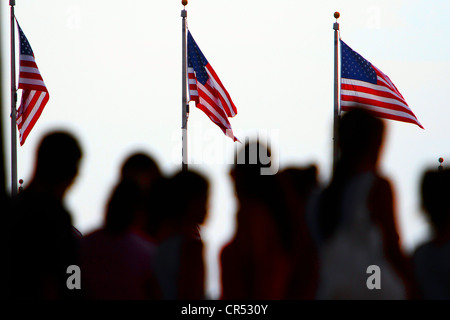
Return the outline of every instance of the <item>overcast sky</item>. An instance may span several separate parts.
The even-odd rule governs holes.
[[[270,139],[282,169],[291,165],[305,166],[313,163],[318,166],[321,180],[326,184],[330,175],[332,150],[333,95],[333,12],[340,11],[341,39],[391,78],[425,129],[410,124],[387,121],[387,138],[382,159],[382,171],[392,182],[396,195],[399,226],[405,250],[410,251],[425,238],[427,228],[421,213],[418,188],[423,169],[438,166],[439,156],[450,162],[450,116],[449,95],[450,45],[449,0],[417,1],[337,1],[259,0],[191,0],[187,7],[189,30],[226,87],[239,112],[230,122],[236,135],[241,141],[257,132]],[[33,49],[37,63],[50,94],[50,100],[24,146],[18,148],[18,177],[24,179],[26,185],[30,181],[36,147],[43,135],[51,130],[62,128],[72,131],[79,139],[85,153],[80,173],[66,200],[76,226],[85,234],[101,225],[106,200],[117,178],[120,164],[133,151],[142,150],[154,156],[166,174],[170,174],[181,168],[181,1],[53,0],[17,0],[15,9],[17,18]],[[204,173],[212,182],[210,216],[203,232],[211,268],[209,287],[212,297],[218,293],[217,271],[215,265],[217,249],[232,235],[236,205],[228,174],[235,145],[192,103],[187,132],[191,167]],[[1,1],[2,61],[5,151],[9,184],[10,122],[9,1]]]

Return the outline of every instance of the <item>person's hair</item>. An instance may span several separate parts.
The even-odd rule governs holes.
[[[339,123],[338,134],[341,156],[344,161],[351,158],[357,160],[364,156],[368,156],[376,158],[382,143],[384,130],[384,122],[380,119],[374,116],[366,110],[361,108],[356,108],[344,113]]]
[[[143,152],[137,152],[132,154],[126,159],[122,165],[121,169],[121,173],[122,179],[125,178],[132,177],[134,174],[146,171],[151,172],[155,172],[159,177],[161,174],[160,170],[155,160],[151,157]]]
[[[37,155],[35,171],[35,178],[50,184],[56,184],[71,181],[77,175],[79,162],[82,156],[82,152],[78,142],[74,136],[66,132],[60,131],[55,131],[47,135],[42,139],[37,151]]]
[[[450,194],[450,170],[446,169],[441,171],[431,170],[426,170],[422,176],[421,187],[422,205],[426,215],[428,217],[433,229],[438,232],[447,227],[450,222],[450,200],[447,198]]]
[[[129,180],[121,180],[114,188],[107,203],[105,219],[105,229],[112,234],[119,234],[127,230],[131,225],[137,213],[137,210],[142,206],[142,193],[137,183]]]
[[[161,226],[165,224],[180,226],[185,223],[196,223],[200,221],[190,221],[191,216],[187,214],[193,214],[188,212],[190,206],[199,201],[204,201],[208,195],[209,187],[209,182],[205,176],[195,171],[190,170],[188,171],[181,171],[176,173],[170,177],[163,176],[156,181],[154,187],[149,192],[144,201],[145,209],[148,215],[148,223],[146,227],[148,233],[152,235],[156,235]]]
[[[273,180],[275,175],[262,175],[262,169],[271,167],[272,156],[271,147],[258,140],[254,141],[246,141],[245,145],[237,152],[235,156],[233,169],[236,182],[236,191],[238,196],[251,197],[259,197],[265,190],[265,181]]]
[[[171,193],[177,199],[173,199],[173,202],[171,206],[172,210],[168,213],[173,220],[177,218],[184,219],[178,215],[184,215],[186,211],[192,203],[204,199],[208,195],[209,183],[206,177],[199,173],[191,170],[187,171],[180,171],[177,173],[170,179]]]

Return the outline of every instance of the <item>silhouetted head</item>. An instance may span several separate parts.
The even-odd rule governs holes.
[[[373,166],[377,163],[384,136],[384,124],[382,120],[372,115],[366,110],[361,108],[357,108],[344,113],[339,124],[339,141],[342,161],[357,162],[364,162],[364,161]]]
[[[82,156],[82,151],[76,139],[69,133],[59,131],[50,133],[43,138],[37,150],[37,155],[34,178],[35,181],[47,186],[57,186],[66,185],[68,186],[72,183],[78,172],[79,163]]]
[[[446,169],[440,171],[430,170],[425,171],[422,178],[421,185],[422,206],[434,230],[438,232],[448,227],[450,222],[450,200],[447,198],[450,194],[450,170]]]
[[[131,180],[137,182],[141,187],[145,189],[150,187],[155,181],[161,177],[161,172],[158,165],[154,159],[147,154],[142,152],[138,152],[129,156],[124,162],[121,168],[121,180]]]
[[[268,183],[274,179],[274,172],[271,171],[272,163],[272,156],[270,147],[257,140],[251,142],[247,141],[243,147],[239,151],[236,155],[234,165],[230,173],[234,181],[237,195],[239,198],[246,197],[259,197],[265,188],[263,184]]]
[[[209,183],[206,177],[199,173],[191,170],[187,171],[181,171],[176,174],[170,179],[170,183],[173,205],[171,206],[173,209],[172,213],[175,217],[179,215],[179,219],[188,223],[199,224],[199,225],[203,224],[206,218],[208,201]]]
[[[108,232],[118,234],[123,232],[130,228],[134,220],[137,216],[138,212],[142,207],[142,192],[138,184],[133,181],[127,180],[123,180],[116,185],[112,192],[107,204],[105,220],[105,227]]]
[[[145,200],[145,205],[149,216],[147,228],[149,235],[159,237],[158,232],[162,229],[169,228],[173,232],[190,229],[195,230],[197,226],[203,224],[206,218],[209,192],[209,182],[204,176],[194,171],[190,170],[188,171],[181,171],[170,177],[163,177],[157,180],[149,195]]]

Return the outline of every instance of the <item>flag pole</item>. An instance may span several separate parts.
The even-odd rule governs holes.
[[[188,3],[188,0],[181,0],[184,7],[182,11],[181,10],[182,24],[182,171],[188,171],[188,158],[187,132],[188,112],[187,89],[187,64],[186,35],[186,24],[187,10],[186,12],[185,7]]]
[[[340,16],[339,12],[335,12],[334,15],[337,21],[333,24],[334,36],[334,110],[333,133],[333,171],[334,173],[339,156],[339,152],[338,129],[340,117],[339,98],[339,56],[338,52],[339,46],[339,24],[337,20]]]
[[[18,188],[17,187],[17,148],[16,125],[16,102],[17,98],[16,91],[15,49],[15,17],[14,12],[15,0],[10,0],[11,22],[11,192],[12,196],[17,195]]]

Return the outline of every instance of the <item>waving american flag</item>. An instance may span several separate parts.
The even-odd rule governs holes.
[[[20,145],[24,144],[26,139],[42,112],[49,99],[49,94],[38,69],[32,49],[20,26],[17,23],[18,27],[20,40],[20,49],[19,76],[18,89],[22,89],[22,94],[21,103],[17,112],[17,123],[19,131],[19,139]]]
[[[383,118],[416,124],[423,129],[423,127],[409,107],[405,100],[387,75],[386,75],[359,54],[351,49],[346,43],[340,40],[341,46],[341,111],[347,111],[354,107],[361,107],[366,109],[376,116]]]
[[[188,77],[190,101],[196,101],[196,106],[204,112],[216,125],[220,127],[224,133],[235,141],[239,141],[234,135],[228,118],[233,117],[237,114],[237,110],[230,96],[212,67],[203,54],[188,30],[187,42],[188,48]]]

